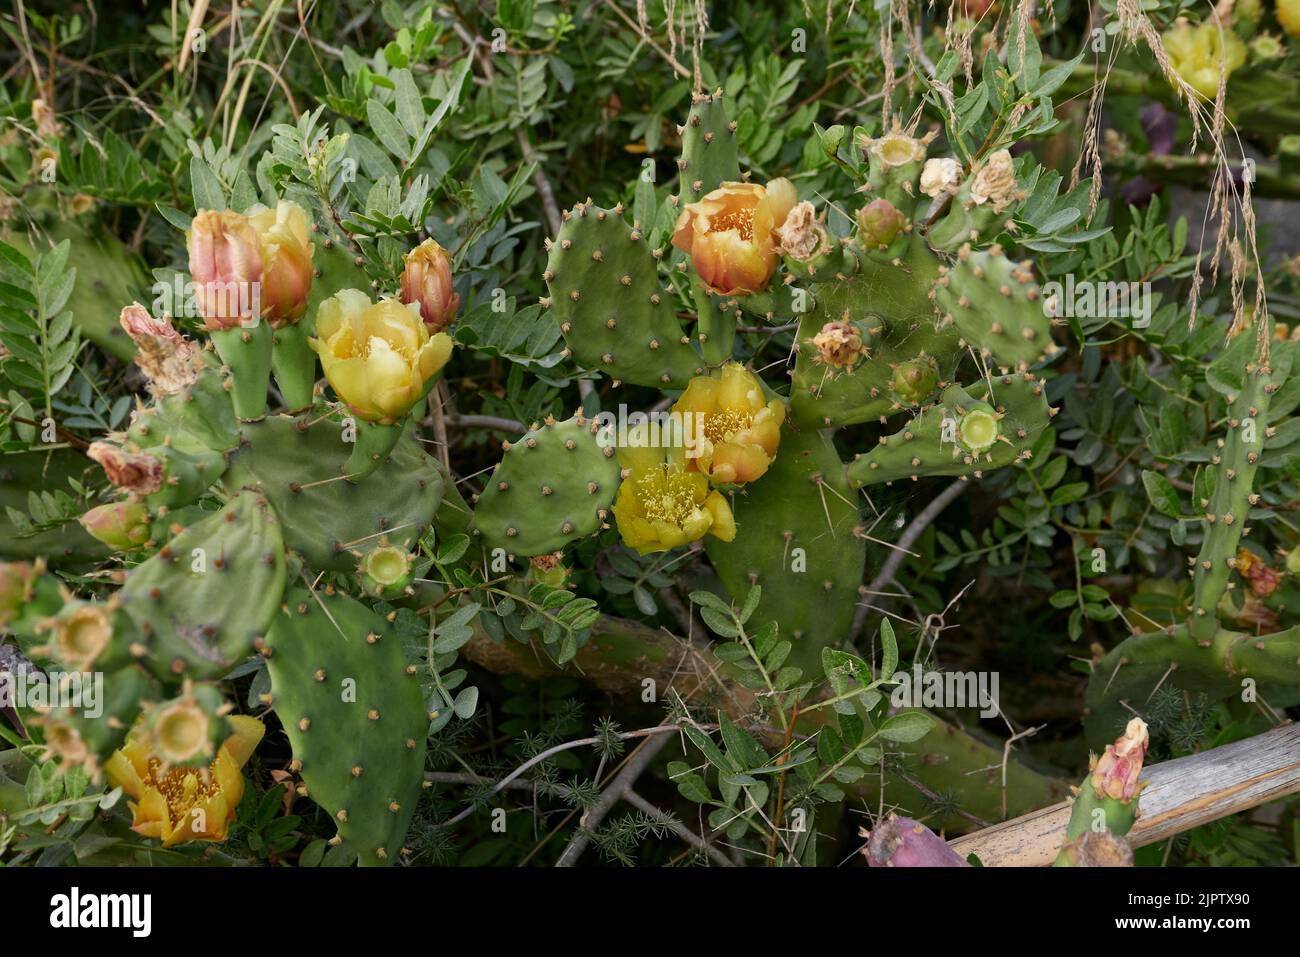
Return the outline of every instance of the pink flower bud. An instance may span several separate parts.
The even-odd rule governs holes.
[[[1114,744],[1107,745],[1105,753],[1096,761],[1091,772],[1091,780],[1099,798],[1109,797],[1126,802],[1133,800],[1139,792],[1139,780],[1145,755],[1149,746],[1149,734],[1145,722],[1139,718],[1133,718],[1128,724],[1124,733]]]
[[[401,300],[408,304],[418,304],[422,318],[431,333],[443,332],[454,320],[460,305],[460,299],[454,290],[449,256],[436,240],[429,239],[406,255],[401,284]]]
[[[132,453],[112,444],[98,441],[91,444],[86,453],[90,458],[101,465],[110,481],[120,489],[139,496],[149,495],[161,489],[164,475],[163,463],[149,454]]]
[[[259,238],[247,216],[231,211],[200,210],[192,222],[188,240],[191,274],[197,302],[209,331],[223,330],[254,323],[261,315],[261,285],[263,277],[263,262]]]
[[[133,303],[123,309],[120,316],[120,323],[137,348],[135,363],[150,382],[150,388],[155,396],[164,396],[181,392],[198,378],[198,370],[195,346],[175,329],[168,317],[155,318],[140,303]]]

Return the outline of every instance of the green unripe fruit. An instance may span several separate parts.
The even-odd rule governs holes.
[[[901,402],[908,405],[917,405],[930,396],[938,384],[939,372],[936,360],[924,352],[914,358],[901,363],[894,367],[891,383],[894,392]]]
[[[863,244],[868,249],[888,246],[895,240],[906,225],[905,217],[892,203],[885,199],[876,199],[859,211],[857,218]]]
[[[150,538],[148,509],[142,504],[130,502],[116,502],[95,507],[84,514],[79,521],[89,534],[114,550],[125,551],[144,545]]]

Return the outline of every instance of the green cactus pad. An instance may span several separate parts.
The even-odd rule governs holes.
[[[880,264],[860,257],[861,270],[844,281],[829,278],[812,286],[815,308],[803,315],[796,335],[797,357],[790,395],[791,408],[796,422],[818,428],[872,421],[905,408],[892,386],[894,367],[924,353],[936,359],[941,381],[953,375],[961,355],[958,334],[954,328],[937,329],[925,290],[937,274],[938,262],[926,251],[915,246],[906,259],[896,265]],[[866,327],[880,330],[869,344],[871,354],[850,371],[835,370],[820,361],[812,341],[826,323],[842,319],[845,314]]]
[[[1094,664],[1086,693],[1087,715],[1084,726],[1091,746],[1098,750],[1117,736],[1132,716],[1150,718],[1150,705],[1156,689],[1165,688],[1194,695],[1202,692],[1214,700],[1249,694],[1277,709],[1300,702],[1300,628],[1261,636],[1217,630],[1211,639],[1197,639],[1185,625],[1170,629],[1129,636]]]
[[[986,401],[988,382],[978,383],[968,391],[955,384],[944,391],[940,402],[924,410],[897,433],[881,437],[879,446],[853,460],[848,469],[849,480],[854,488],[902,479],[942,475],[979,477],[984,471],[1004,467],[1026,457],[1050,418],[1042,381],[1027,372],[993,378],[991,401]]]
[[[198,378],[187,390],[166,396],[139,410],[134,416],[126,437],[142,448],[147,449],[184,437],[215,451],[226,451],[237,445],[239,432],[231,397],[215,365],[215,356],[211,352],[202,354],[207,358]]]
[[[333,816],[341,836],[354,847],[363,865],[380,866],[395,862],[421,790],[429,723],[416,671],[408,669],[399,634],[381,617],[356,600],[340,594],[292,588],[266,639],[273,705],[287,733],[309,797]]]
[[[966,342],[997,366],[1017,368],[1051,358],[1060,350],[1051,339],[1051,320],[1045,310],[1043,291],[1034,278],[1030,261],[1015,262],[1005,256],[1000,246],[994,245],[987,250],[973,251],[967,246],[962,246],[954,266],[941,268],[932,290],[944,324],[954,323]]]
[[[133,568],[120,592],[123,609],[139,629],[141,649],[159,676],[210,678],[221,676],[250,652],[254,640],[266,633],[285,586],[285,563],[280,523],[264,498],[251,492],[236,495],[224,509],[187,527],[151,558]]]
[[[803,667],[806,678],[816,675],[822,647],[847,635],[853,619],[865,556],[865,541],[856,534],[859,517],[856,492],[847,486],[838,454],[815,429],[798,430],[784,428],[780,448],[767,474],[730,498],[737,528],[736,538],[728,543],[712,537],[704,539],[708,557],[734,601],[742,601],[754,583],[763,588],[760,604],[752,619],[754,629],[774,619],[780,623],[782,636],[795,642],[789,663]]]
[[[1254,481],[1269,430],[1265,428],[1272,396],[1286,380],[1294,359],[1294,346],[1278,344],[1267,367],[1253,361],[1253,337],[1241,334],[1212,365],[1206,380],[1229,400],[1226,434],[1211,455],[1211,467],[1217,469],[1213,495],[1205,509],[1203,543],[1195,565],[1195,610],[1191,629],[1196,638],[1207,639],[1217,630],[1217,606],[1227,587],[1249,510],[1259,499],[1253,495]]]
[[[224,455],[185,435],[172,442],[151,447],[144,451],[162,462],[164,475],[162,488],[144,499],[151,508],[185,506],[195,502],[225,473],[227,461]]]
[[[686,123],[682,128],[682,150],[678,165],[680,183],[678,209],[698,200],[724,182],[740,181],[736,124],[730,121],[723,103],[723,92],[719,90],[712,94],[693,93],[691,109]]]
[[[226,483],[229,488],[254,488],[266,497],[280,517],[286,547],[300,553],[311,569],[345,571],[355,569],[358,560],[351,550],[363,550],[376,544],[383,534],[393,546],[409,549],[431,522],[443,496],[444,480],[435,463],[409,434],[401,438],[387,459],[365,478],[355,482],[342,479],[342,467],[352,448],[341,440],[341,425],[333,420],[311,422],[311,415],[296,418],[282,415],[242,425],[243,442],[231,457]]]
[[[637,227],[628,227],[618,206],[609,211],[588,203],[576,205],[552,244],[545,275],[552,307],[570,349],[579,363],[630,384],[683,389],[692,376],[703,373],[703,365],[674,314],[674,295],[659,279],[656,260]]]
[[[591,535],[601,528],[614,499],[620,479],[620,470],[612,441],[599,435],[596,421],[579,415],[561,422],[549,421],[510,444],[478,499],[472,524],[488,546],[505,548],[511,555],[534,556],[556,551],[572,541]]]

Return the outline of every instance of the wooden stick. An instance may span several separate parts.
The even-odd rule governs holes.
[[[1144,771],[1138,819],[1126,839],[1135,847],[1152,844],[1192,828],[1300,791],[1300,725],[1287,724],[1251,738],[1155,765]],[[1042,866],[1051,864],[1059,851],[1070,814],[1069,802],[1044,808],[957,839],[951,845],[962,857],[974,853],[985,866]]]

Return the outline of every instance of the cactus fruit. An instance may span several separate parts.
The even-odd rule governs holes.
[[[703,364],[674,314],[672,294],[658,274],[656,255],[650,250],[638,225],[629,228],[623,219],[621,206],[607,209],[580,202],[571,212],[551,245],[545,274],[550,304],[570,350],[579,363],[625,383],[666,388],[683,388],[690,377],[703,372]]]
[[[940,837],[919,821],[891,813],[887,818],[871,829],[868,842],[862,851],[871,867],[966,867],[971,866]]]
[[[249,653],[255,639],[264,636],[285,587],[285,563],[280,522],[264,498],[249,491],[237,494],[226,507],[181,531],[155,555],[131,570],[120,593],[123,609],[139,631],[134,653],[144,658],[160,677],[217,678]]]
[[[351,844],[363,865],[386,865],[396,861],[421,789],[429,719],[414,666],[407,664],[400,637],[390,625],[360,602],[326,588],[325,592],[291,589],[266,638],[265,647],[272,684],[272,702],[293,747],[294,767],[300,771],[308,796],[335,818],[340,836]]]
[[[560,423],[549,417],[515,442],[505,444],[505,455],[488,479],[474,509],[474,528],[488,546],[504,548],[509,554],[529,557],[555,552],[570,542],[593,534],[604,526],[619,485],[620,469],[610,435],[599,427],[596,420],[578,414]]]
[[[341,474],[350,453],[339,421],[306,417],[272,416],[255,423],[244,423],[241,444],[231,455],[226,484],[232,488],[253,488],[265,496],[282,520],[285,547],[300,553],[312,569],[346,571],[357,566],[352,550],[369,548],[383,535],[396,547],[409,548],[432,520],[442,498],[445,483],[435,463],[410,436],[402,437],[374,472],[359,481],[343,481]]]

